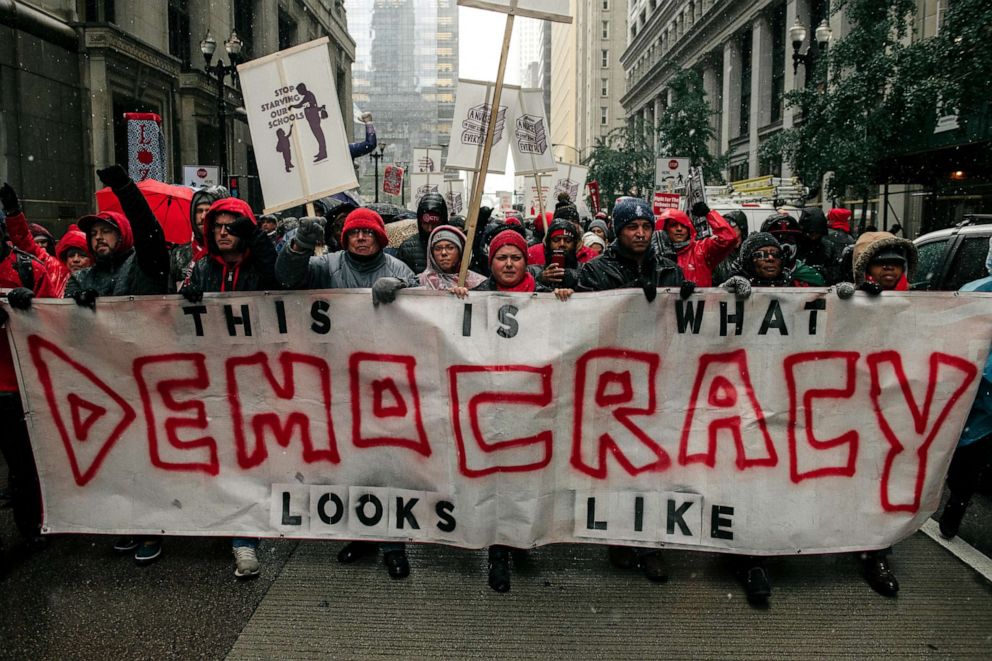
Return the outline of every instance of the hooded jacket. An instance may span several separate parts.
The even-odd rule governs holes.
[[[193,264],[189,282],[204,292],[258,291],[278,289],[278,283],[275,277],[275,265],[277,253],[268,235],[258,229],[256,219],[249,205],[239,198],[227,197],[213,203],[204,218],[204,230],[206,238],[206,255]],[[256,229],[252,237],[246,241],[241,260],[236,263],[228,263],[219,251],[213,232],[214,225],[221,212],[250,218]]]
[[[833,284],[845,279],[845,275],[841,270],[841,258],[843,247],[828,239],[828,221],[822,210],[817,207],[803,208],[799,221],[803,234],[799,244],[798,258],[804,263],[820,272],[828,284]],[[814,240],[808,237],[810,233],[820,234],[821,238]]]
[[[448,214],[447,205],[443,196],[438,193],[432,192],[422,197],[418,205],[417,214],[417,234],[408,238],[397,248],[396,257],[404,263],[415,273],[422,273],[427,266],[427,255],[428,240],[433,227],[425,232],[422,226],[422,220],[425,214],[430,213],[440,216],[437,225],[444,225],[448,223]]]
[[[196,207],[203,204],[213,205],[216,201],[230,197],[228,190],[221,186],[212,186],[195,191],[192,198],[190,208],[190,224],[192,232],[192,242],[185,244],[172,246],[170,256],[170,274],[169,281],[170,291],[178,291],[188,279],[192,270],[193,263],[207,253],[202,230],[196,221]]]
[[[580,248],[579,237],[572,221],[561,218],[554,219],[544,237],[543,242],[529,247],[527,251],[528,270],[537,278],[541,275],[544,267],[551,263],[553,252],[551,245],[552,236],[558,232],[564,232],[572,236],[575,247],[571,252],[565,251],[565,275],[558,287],[575,289],[577,281],[577,271],[580,265],[577,252]]]
[[[821,271],[806,264],[803,260],[798,258],[798,250],[804,237],[798,222],[792,216],[782,213],[776,213],[771,215],[762,223],[760,231],[764,233],[771,233],[780,243],[786,256],[784,267],[792,272],[793,278],[810,286],[826,286],[826,279]],[[786,249],[786,245],[795,247],[795,251],[790,247]]]
[[[765,232],[751,234],[741,246],[740,255],[734,266],[734,275],[746,278],[753,286],[762,287],[807,287],[808,284],[795,278],[794,274],[785,261],[782,262],[782,269],[778,277],[770,280],[762,278],[756,272],[753,257],[754,253],[764,248],[774,247],[783,252],[782,245],[773,234]]]
[[[428,242],[427,258],[428,266],[424,271],[418,274],[418,278],[420,285],[432,290],[449,290],[458,285],[459,273],[450,274],[443,272],[433,256],[433,248],[436,242],[446,240],[458,245],[460,257],[463,253],[467,239],[463,232],[456,227],[448,225],[441,225],[432,230]],[[486,280],[484,276],[469,270],[466,277],[465,286],[470,289],[474,288]]]
[[[711,236],[698,240],[696,228],[686,213],[680,210],[668,209],[661,214],[656,226],[657,231],[664,232],[667,223],[675,223],[686,227],[689,232],[689,242],[683,246],[674,246],[677,262],[686,280],[693,282],[700,287],[709,287],[713,285],[713,271],[734,249],[737,239],[737,235],[723,217],[716,211],[710,211],[706,218],[713,232]],[[662,239],[668,239],[666,234]]]
[[[125,214],[106,211],[80,218],[78,226],[89,237],[91,228],[98,221],[108,222],[119,230],[120,238],[113,254],[107,259],[97,260],[92,267],[79,271],[70,277],[64,292],[64,297],[72,297],[81,290],[95,290],[99,296],[120,295],[142,295],[165,294],[168,290],[170,256],[163,231],[144,197],[133,181],[129,181],[126,185],[114,191]]]
[[[36,243],[34,236],[39,233],[34,228],[42,229],[54,246],[54,239],[50,232],[36,224],[29,224],[23,212],[6,216],[6,223],[10,241],[15,247],[40,261],[44,266],[51,286],[52,296],[61,298],[70,275],[68,269],[63,262]],[[56,246],[55,255],[60,254]]]
[[[578,273],[576,290],[582,292],[602,291],[627,288],[637,288],[643,290],[647,299],[651,301],[655,298],[657,287],[680,287],[685,280],[682,272],[676,263],[665,257],[658,255],[653,241],[641,263],[624,253],[618,242],[614,240],[600,256],[582,265]]]
[[[915,244],[911,241],[897,237],[888,232],[866,232],[859,237],[853,248],[853,274],[855,285],[860,286],[867,280],[867,269],[872,260],[882,251],[894,249],[898,250],[904,254],[907,262],[904,274],[896,288],[899,292],[907,290],[915,274],[918,261],[918,254]]]

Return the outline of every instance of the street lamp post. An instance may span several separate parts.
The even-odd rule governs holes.
[[[219,126],[219,159],[220,181],[227,184],[227,114],[225,106],[225,78],[230,75],[233,83],[237,78],[237,64],[240,58],[243,43],[233,30],[229,38],[224,44],[230,63],[226,65],[218,58],[217,64],[211,64],[217,46],[217,42],[208,29],[205,37],[200,43],[200,48],[206,63],[204,69],[209,75],[216,77],[218,105],[217,111]]]
[[[799,64],[803,65],[808,76],[812,72],[819,50],[825,48],[832,38],[832,32],[825,18],[814,31],[814,40],[810,44],[805,53],[800,53],[807,36],[807,29],[797,18],[796,23],[789,29],[789,38],[792,43],[794,75],[798,74]]]
[[[375,190],[375,202],[379,203],[379,163],[384,157],[385,144],[380,142],[376,150],[372,152],[371,156],[375,162],[374,178]]]
[[[564,147],[573,150],[578,156],[578,162],[581,163],[583,156],[583,151],[571,145],[559,143],[554,143],[551,147]]]

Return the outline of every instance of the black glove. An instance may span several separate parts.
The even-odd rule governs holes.
[[[32,300],[35,296],[34,292],[27,288],[19,287],[10,291],[7,296],[8,302],[12,308],[20,310],[29,310],[32,304]]]
[[[0,202],[6,215],[15,215],[21,212],[18,198],[14,189],[8,183],[4,183],[0,189]]]
[[[317,243],[324,241],[325,233],[325,219],[317,217],[305,217],[300,219],[294,242],[300,251],[307,252],[313,251]]]
[[[99,295],[97,291],[92,289],[83,289],[76,292],[72,295],[73,300],[79,305],[85,307],[95,310],[96,302]]]
[[[180,292],[183,297],[190,303],[198,303],[202,301],[204,292],[199,286],[189,283],[182,288]]]
[[[882,293],[883,289],[878,283],[871,281],[866,280],[858,289],[866,293],[871,296],[877,296]]]
[[[122,188],[131,182],[131,178],[122,166],[116,164],[107,168],[97,171],[97,174],[103,184],[116,190]]]
[[[689,298],[694,292],[696,287],[696,283],[686,280],[688,281],[684,281],[680,288],[680,298],[684,300]]]
[[[705,202],[698,202],[693,205],[691,210],[694,217],[706,217],[710,213],[710,209]]]
[[[227,226],[228,233],[237,238],[247,241],[251,239],[257,230],[256,223],[246,216],[241,216]]]
[[[408,286],[403,280],[393,277],[384,277],[379,279],[373,284],[372,291],[373,306],[377,306],[381,303],[391,303],[395,301],[396,295],[399,290]]]

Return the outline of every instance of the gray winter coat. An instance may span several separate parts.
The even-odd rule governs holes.
[[[339,251],[312,258],[309,253],[299,253],[288,247],[279,253],[276,263],[276,277],[282,287],[289,290],[347,288],[370,288],[379,278],[392,277],[402,279],[410,288],[420,285],[416,275],[402,262],[396,258],[381,252],[369,261],[360,261],[354,258],[346,251]]]

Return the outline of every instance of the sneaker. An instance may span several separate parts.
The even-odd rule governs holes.
[[[161,541],[158,539],[146,539],[141,542],[136,551],[134,557],[135,561],[140,565],[146,565],[156,560],[161,554]]]
[[[115,542],[113,546],[113,550],[118,553],[127,553],[135,551],[138,547],[139,543],[137,539],[133,537],[119,537]]]
[[[235,558],[236,568],[234,573],[237,578],[252,578],[257,577],[260,573],[260,564],[257,557],[255,548],[249,546],[233,547],[233,553]]]
[[[941,535],[946,539],[950,539],[954,537],[958,534],[962,520],[969,502],[952,497],[946,504],[941,514],[939,521],[939,527]]]

